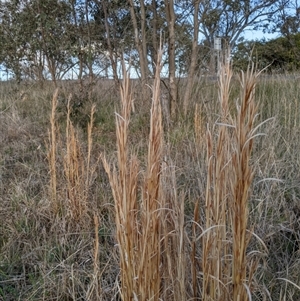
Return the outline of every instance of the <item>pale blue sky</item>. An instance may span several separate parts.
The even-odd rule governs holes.
[[[279,32],[271,34],[267,33],[263,33],[262,31],[253,31],[247,30],[244,36],[246,40],[260,40],[264,38],[266,38],[266,40],[274,39],[280,36]]]

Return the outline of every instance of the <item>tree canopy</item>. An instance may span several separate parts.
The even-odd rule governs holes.
[[[80,80],[87,74],[91,80],[96,76],[111,76],[118,82],[120,59],[127,59],[144,82],[154,74],[160,35],[166,52],[164,59],[168,77],[192,75],[203,70],[214,70],[215,59],[214,38],[220,36],[227,46],[235,50],[235,60],[241,62],[246,52],[253,48],[251,42],[239,43],[246,29],[262,29],[277,30],[283,35],[282,40],[277,40],[273,46],[265,42],[256,42],[256,50],[259,54],[261,47],[268,47],[269,58],[264,55],[263,61],[269,62],[273,59],[274,68],[283,64],[289,70],[298,56],[296,34],[299,28],[299,9],[296,5],[292,10],[290,1],[280,0],[245,0],[241,1],[229,0],[176,1],[166,0],[32,0],[9,0],[0,2],[0,64],[6,69],[19,81],[25,78],[40,80],[50,79],[54,82],[71,74]],[[285,54],[279,49],[286,49],[290,50]],[[277,52],[272,54],[272,46]]]
[[[292,34],[287,37],[283,36],[268,41],[264,40],[260,41],[247,41],[239,43],[234,51],[233,62],[236,69],[245,69],[250,62],[254,62],[259,70],[268,67],[269,72],[285,72],[298,71],[300,68],[300,32],[295,34]]]

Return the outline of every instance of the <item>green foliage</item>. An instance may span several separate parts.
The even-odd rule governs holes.
[[[265,23],[264,21],[270,22],[269,19],[276,15],[278,11],[276,5],[279,1],[275,0],[257,1],[253,1],[245,0],[241,1],[225,0],[221,1],[213,0],[207,0],[203,1],[200,1],[200,11],[201,19],[200,30],[204,35],[206,40],[210,42],[211,46],[213,46],[213,41],[215,36],[227,37],[231,47],[233,47],[239,39],[246,28],[252,28],[257,29],[263,27]]]
[[[1,19],[0,28],[1,41],[0,50],[0,60],[3,65],[14,73],[15,77],[19,82],[23,74],[35,79],[41,80],[45,77],[45,72],[50,72],[53,80],[59,77],[65,69],[66,65],[70,63],[67,51],[70,47],[68,36],[69,32],[67,27],[70,22],[70,8],[66,2],[57,0],[47,0],[42,2],[37,0],[29,2],[19,1],[9,1],[1,2],[1,8],[0,15]]]
[[[71,69],[77,73],[77,78],[82,80],[87,73],[93,79],[94,73],[106,71],[105,75],[109,76],[108,69],[118,63],[121,53],[139,73],[141,59],[134,39],[137,33],[141,41],[146,41],[146,58],[150,73],[155,71],[156,58],[160,35],[162,34],[164,46],[168,44],[169,34],[166,7],[167,0],[143,1],[143,7],[140,1],[134,1],[133,6],[137,21],[138,33],[134,32],[129,2],[125,0],[52,0],[14,1],[0,1],[0,64],[10,71],[19,82],[24,77],[41,81],[51,78],[54,82],[64,76]],[[215,1],[206,1],[199,2],[199,30],[204,37],[205,42],[199,47],[199,51],[202,55],[199,64],[207,68],[207,61],[213,60],[212,52],[214,36],[218,35],[225,37],[229,45],[235,45],[245,29],[251,27],[259,27],[262,21],[277,13],[273,8],[279,0],[257,1],[235,1],[231,0]],[[197,2],[191,1],[175,1],[175,61],[177,74],[184,74],[188,72],[191,59],[191,47],[193,39],[193,22],[190,18]],[[291,27],[291,19],[286,18],[285,26]],[[169,67],[168,57],[165,58],[165,67]],[[145,21],[141,15],[144,7],[145,11]],[[109,50],[110,56],[106,56]]]
[[[300,69],[300,33],[298,33],[287,37],[281,37],[267,41],[246,41],[238,44],[234,52],[233,61],[234,67],[237,69],[241,69],[245,70],[250,62],[254,62],[259,70],[268,67],[269,71],[281,72],[288,71],[296,71]]]

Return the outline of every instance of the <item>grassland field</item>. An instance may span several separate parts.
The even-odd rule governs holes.
[[[47,82],[42,86],[32,82],[17,84],[10,82],[0,82],[0,301],[73,300],[117,300],[130,298],[124,293],[126,276],[124,272],[128,259],[120,258],[120,245],[122,230],[116,223],[116,195],[119,186],[111,188],[112,182],[103,163],[105,159],[110,169],[122,170],[120,163],[120,139],[116,134],[116,112],[121,115],[122,107],[120,92],[111,81],[101,81],[81,88],[76,82],[61,82],[56,95],[52,84]],[[248,233],[254,233],[246,244],[245,273],[252,282],[247,284],[253,300],[295,301],[300,299],[300,114],[300,76],[261,76],[256,79],[255,98],[257,108],[253,128],[261,123],[249,154],[249,165],[253,171],[247,201],[248,218],[246,222]],[[159,233],[157,243],[162,245],[160,259],[160,300],[233,300],[231,281],[224,283],[228,296],[224,292],[214,299],[208,297],[211,284],[204,284],[208,274],[204,274],[203,258],[213,262],[213,253],[205,253],[203,236],[206,229],[213,227],[213,214],[208,224],[207,207],[209,189],[217,189],[218,176],[208,169],[208,130],[211,135],[213,158],[219,158],[218,147],[223,153],[220,137],[227,128],[223,125],[220,106],[220,85],[218,81],[204,78],[196,78],[187,116],[181,113],[185,81],[178,80],[178,99],[175,117],[167,124],[163,113],[162,128],[161,163],[167,171],[158,178],[159,197],[171,203],[163,205],[174,213],[163,215],[168,227],[158,225]],[[149,169],[149,134],[151,126],[150,110],[153,96],[141,98],[141,86],[137,80],[131,82],[134,111],[129,114],[127,149],[128,162],[123,167],[125,174],[138,168],[136,184],[137,204],[149,187],[142,184]],[[234,75],[228,91],[228,111],[235,121],[237,104],[242,97],[238,76]],[[232,260],[231,243],[219,255],[221,266],[225,261],[226,253]],[[143,226],[143,212],[139,218],[139,205],[133,203],[134,218]],[[228,197],[227,185],[225,181],[220,184],[222,195]],[[229,225],[225,241],[235,241]],[[224,160],[216,160],[224,169],[227,163],[225,153]],[[136,235],[132,242],[141,243],[140,233]],[[134,285],[141,287],[143,283],[141,277]],[[230,128],[224,137],[231,140]],[[223,145],[231,147],[233,139]],[[214,184],[207,188],[209,178]],[[135,159],[139,167],[131,165]],[[133,263],[137,266],[137,258],[133,257]],[[227,266],[225,273],[231,277]],[[149,256],[156,254],[153,248]],[[203,292],[204,285],[210,288]],[[217,291],[222,289],[215,284]],[[137,296],[135,300],[144,300]]]

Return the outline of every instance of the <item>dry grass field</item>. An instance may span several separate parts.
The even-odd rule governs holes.
[[[272,300],[277,301],[300,300],[300,114],[299,110],[300,88],[298,77],[266,76],[249,71],[244,74],[233,74],[226,65],[218,80],[196,79],[188,116],[181,114],[184,80],[178,82],[179,101],[176,118],[167,124],[160,106],[162,84],[157,74],[149,93],[149,98],[141,99],[138,83],[125,78],[119,91],[109,82],[101,81],[81,91],[75,83],[63,83],[57,92],[47,83],[42,87],[32,83],[24,83],[18,86],[10,82],[1,82],[0,90],[0,300],[6,301],[135,300],[203,300],[207,301],[248,300]]]

